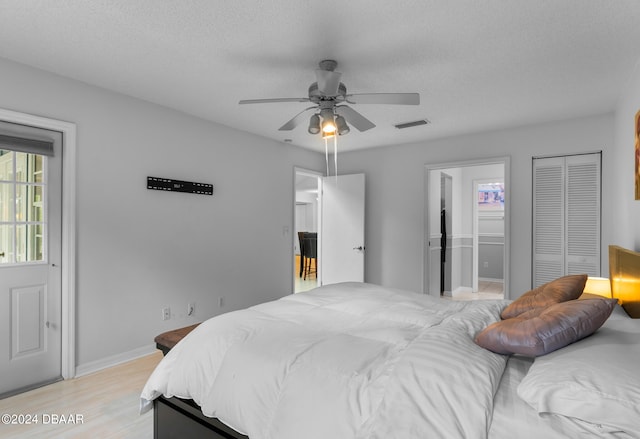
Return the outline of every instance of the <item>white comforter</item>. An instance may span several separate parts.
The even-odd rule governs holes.
[[[215,417],[253,439],[345,438],[486,438],[491,422],[493,399],[506,363],[506,357],[494,354],[475,345],[473,336],[498,318],[505,301],[457,302],[365,284],[348,283],[327,286],[243,310],[221,315],[204,322],[171,350],[152,374],[142,392],[142,411],[148,410],[153,399],[161,395],[192,399],[200,405],[205,415]]]

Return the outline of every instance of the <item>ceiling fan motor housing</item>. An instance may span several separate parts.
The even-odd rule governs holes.
[[[334,71],[337,66],[337,61],[329,59],[327,59],[319,62],[319,67],[321,70],[330,71]]]

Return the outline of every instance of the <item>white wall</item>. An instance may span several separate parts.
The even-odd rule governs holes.
[[[104,360],[152,345],[153,338],[161,332],[203,320],[209,316],[280,297],[291,292],[293,239],[292,232],[284,234],[284,226],[293,231],[294,166],[322,170],[324,162],[322,155],[241,132],[162,107],[0,59],[0,108],[77,123],[77,366],[88,369]],[[214,184],[214,196],[146,190],[146,176],[166,177]],[[170,306],[174,315],[169,321],[161,321],[161,307]],[[196,318],[185,316],[188,300],[196,303]],[[220,310],[217,299],[220,295],[225,297],[225,306]]]
[[[298,190],[296,193],[296,232],[300,231],[303,232],[318,232],[318,194],[314,192],[310,192],[305,190],[303,191]]]
[[[511,263],[510,267],[511,297],[518,297],[531,287],[531,166],[532,156],[596,151],[603,150],[603,164],[611,160],[613,141],[613,113],[583,118],[475,134],[420,143],[386,147],[340,154],[339,158],[341,173],[365,172],[367,176],[366,215],[366,281],[416,291],[423,291],[424,195],[424,165],[507,156],[511,156]],[[611,181],[604,176],[603,187],[605,198],[615,189]],[[603,231],[617,226],[609,215],[603,215]],[[629,191],[633,182],[629,176]],[[602,242],[605,249],[608,242]],[[605,255],[603,265],[607,264]],[[640,211],[635,218],[640,218]]]

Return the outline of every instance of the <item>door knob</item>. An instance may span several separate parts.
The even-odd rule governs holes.
[[[359,247],[354,247],[353,250],[363,251],[366,248],[363,246],[357,246]]]

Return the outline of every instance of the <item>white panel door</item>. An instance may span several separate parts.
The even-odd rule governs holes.
[[[320,234],[320,263],[321,281],[323,285],[349,281],[364,282],[365,247],[364,234],[365,202],[365,174],[359,174],[327,177],[322,178],[322,230]]]
[[[54,157],[9,150],[7,145],[0,145],[0,376],[0,396],[56,380],[61,377],[61,279],[60,275],[61,241],[61,134],[47,131],[45,137],[51,137],[54,142]]]

